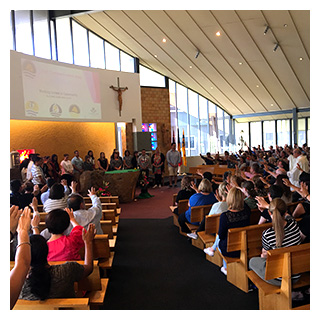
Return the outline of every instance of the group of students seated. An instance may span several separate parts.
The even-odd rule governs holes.
[[[93,205],[87,210],[84,199],[77,191],[77,183],[72,180],[70,188],[63,178],[59,183],[50,178],[47,181],[47,191],[41,192],[38,187],[25,192],[20,181],[11,181],[11,189],[15,191],[11,193],[10,222],[10,260],[15,261],[15,265],[11,272],[10,278],[11,296],[10,306],[12,309],[17,299],[32,300],[43,300],[51,298],[75,298],[74,283],[90,275],[93,269],[93,251],[92,244],[95,234],[103,234],[100,222],[102,215],[102,204],[93,187],[87,191]],[[40,221],[40,215],[38,211],[38,198],[43,203],[43,210],[47,213],[45,218],[46,228],[40,233],[39,225]],[[84,247],[85,251],[83,265],[74,261],[81,260],[79,250]],[[55,265],[49,265],[49,261],[67,261],[66,263]]]
[[[197,173],[202,179],[197,187],[191,176],[184,176],[181,182],[181,188],[176,198],[176,206],[180,200],[188,199],[189,210],[179,214],[178,219],[180,231],[196,241],[199,232],[205,230],[206,217],[200,222],[192,222],[199,228],[192,233],[186,224],[191,222],[190,218],[191,208],[204,205],[212,205],[209,215],[220,214],[219,229],[213,246],[203,249],[207,255],[214,256],[217,250],[225,257],[239,257],[239,251],[227,252],[228,229],[250,226],[251,211],[255,209],[259,210],[261,215],[258,224],[272,222],[272,227],[265,230],[262,234],[261,245],[262,249],[260,257],[252,257],[249,262],[249,268],[257,273],[264,280],[267,251],[282,247],[294,246],[306,242],[310,242],[310,168],[309,163],[310,149],[305,144],[303,148],[292,148],[287,145],[283,148],[279,147],[275,150],[264,151],[254,148],[244,152],[240,152],[239,162],[236,161],[234,175],[230,171],[226,171],[223,178],[223,182],[216,182],[211,172]],[[287,211],[288,205],[298,201],[299,203],[292,212]],[[227,264],[224,259],[221,271],[227,276]],[[271,279],[269,283],[280,286],[282,281],[278,279]],[[177,207],[174,213],[178,213]]]

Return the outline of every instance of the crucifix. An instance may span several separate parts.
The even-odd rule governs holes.
[[[119,116],[121,116],[122,104],[122,93],[127,90],[128,90],[128,87],[120,87],[120,81],[118,76],[117,78],[117,87],[115,87],[112,85],[110,86],[111,90],[112,88],[113,90],[118,92],[119,111]]]

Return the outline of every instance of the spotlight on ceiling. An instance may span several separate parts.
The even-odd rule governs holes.
[[[195,58],[196,60],[199,56],[200,55],[200,51],[198,49],[195,56]]]
[[[279,43],[276,43],[275,48],[274,46],[273,52],[274,52],[278,49],[279,45]]]
[[[264,35],[266,35],[266,34],[270,28],[267,24],[265,31],[264,30]]]

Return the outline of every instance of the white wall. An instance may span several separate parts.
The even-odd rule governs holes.
[[[51,60],[43,59],[13,51],[10,51],[10,85],[11,89],[10,96],[10,119],[35,120],[68,121],[121,122],[132,122],[132,119],[135,119],[137,128],[141,128],[142,119],[141,118],[141,103],[139,74],[114,71],[92,68],[82,67]],[[52,70],[54,66],[58,71],[62,67],[71,68],[70,72],[75,71],[75,75],[81,71],[88,71],[96,76],[99,81],[101,112],[101,117],[92,119],[76,118],[52,117],[49,113],[49,116],[40,116],[36,113],[32,116],[25,113],[25,108],[22,67],[22,61],[29,60],[37,65],[48,64],[48,68]],[[117,93],[110,88],[110,85],[117,86],[117,77],[119,77],[121,87],[129,87],[122,95],[123,101],[121,117],[119,115],[119,106]],[[73,83],[66,83],[71,88]],[[76,93],[81,95],[81,91]],[[72,89],[76,90],[75,85]],[[51,79],[52,81],[58,79]]]

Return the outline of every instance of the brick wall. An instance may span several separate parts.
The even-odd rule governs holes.
[[[157,131],[158,145],[162,153],[166,153],[170,149],[171,139],[170,107],[169,92],[168,88],[155,88],[141,87],[141,99],[142,121],[144,123],[157,123]]]

